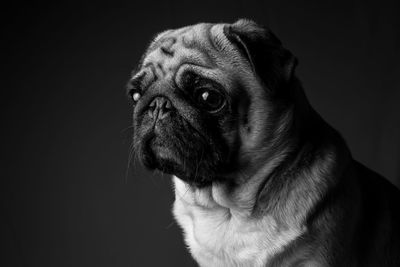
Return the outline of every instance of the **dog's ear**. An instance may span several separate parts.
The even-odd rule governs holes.
[[[266,86],[270,90],[273,92],[279,91],[278,87],[283,84],[290,82],[293,77],[295,68],[297,64],[297,59],[293,56],[291,52],[283,47],[280,40],[268,29],[260,26],[251,20],[240,19],[236,22],[225,27],[224,32],[226,36],[248,60],[252,67],[254,72]]]

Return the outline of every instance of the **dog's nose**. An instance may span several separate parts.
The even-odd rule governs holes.
[[[159,96],[155,97],[149,105],[149,116],[155,120],[158,119],[162,119],[169,115],[169,114],[172,109],[172,105],[169,99]]]

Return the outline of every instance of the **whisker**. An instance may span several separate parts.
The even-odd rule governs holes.
[[[131,129],[135,127],[132,125],[130,126],[129,126],[121,130],[120,133],[122,133],[126,132],[126,131]]]
[[[135,152],[135,147],[133,143],[130,145],[128,159],[125,175],[125,184],[127,184],[128,180],[129,173],[131,165],[132,157],[134,156]]]

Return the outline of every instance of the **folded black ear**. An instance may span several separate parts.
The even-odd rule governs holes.
[[[290,82],[294,74],[294,70],[297,64],[297,59],[293,56],[291,52],[283,47],[280,40],[269,30],[260,26],[254,22],[249,20],[242,19],[224,28],[225,35],[232,43],[236,45],[240,52],[249,60],[254,72],[266,86],[270,90],[275,93],[281,85]]]

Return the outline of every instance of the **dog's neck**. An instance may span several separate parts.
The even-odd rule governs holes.
[[[279,221],[295,225],[300,225],[306,222],[308,217],[312,215],[314,208],[325,196],[329,192],[340,183],[341,174],[351,160],[351,155],[342,137],[318,115],[310,105],[300,85],[296,89],[296,102],[292,109],[291,136],[285,136],[286,152],[274,169],[265,174],[264,178],[256,194],[253,211],[255,215],[272,214]]]

